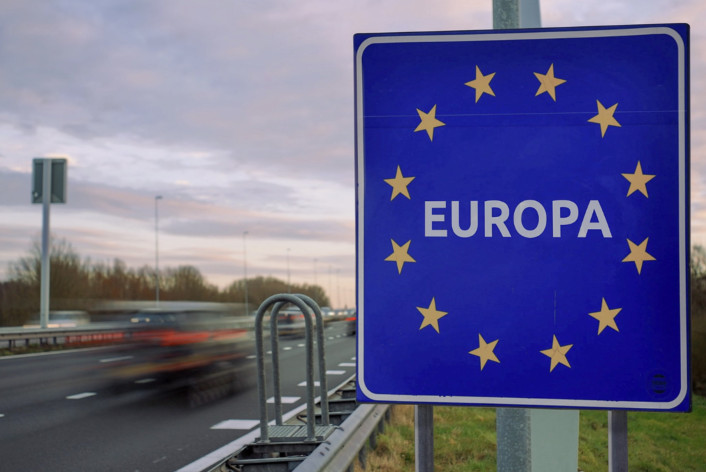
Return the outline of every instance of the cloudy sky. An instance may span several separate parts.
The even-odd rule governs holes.
[[[270,275],[296,283],[318,283],[328,291],[335,305],[354,305],[355,249],[353,34],[360,32],[466,30],[492,29],[492,0],[198,0],[133,1],[127,0],[0,0],[0,281],[8,277],[8,264],[24,256],[41,235],[42,207],[30,203],[32,158],[65,157],[69,162],[68,204],[51,206],[52,234],[69,241],[80,255],[108,264],[118,257],[132,267],[155,264],[155,196],[158,195],[160,268],[189,264],[198,267],[210,282],[221,287],[242,276],[245,258],[249,276]],[[691,24],[691,117],[692,137],[691,198],[693,243],[706,244],[705,146],[706,64],[706,3],[701,0],[541,0],[542,25],[546,27],[687,22]]]

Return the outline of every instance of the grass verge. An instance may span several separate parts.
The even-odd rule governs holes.
[[[695,471],[706,471],[706,397],[694,395],[693,400],[693,411],[687,414],[656,412],[628,412],[628,450],[630,471],[646,472]],[[435,470],[439,472],[496,471],[495,408],[455,407],[434,407],[434,440]],[[377,448],[369,453],[367,459],[367,468],[363,469],[357,464],[355,471],[395,472],[414,470],[414,408],[408,405],[394,405],[391,420],[384,433],[378,437]],[[579,469],[588,472],[602,472],[608,470],[608,436],[606,411],[580,411],[579,443]]]

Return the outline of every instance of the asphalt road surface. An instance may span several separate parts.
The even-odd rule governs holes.
[[[101,373],[105,365],[117,361],[110,350],[98,348],[83,350],[0,358],[0,470],[17,471],[50,470],[54,472],[74,472],[79,470],[137,472],[174,471],[230,443],[259,426],[259,411],[255,379],[250,387],[238,393],[208,402],[198,407],[189,407],[183,391],[158,389],[151,385],[149,377],[116,393]],[[281,382],[285,413],[303,404],[305,396],[305,352],[303,339],[284,338],[280,343]],[[345,335],[345,323],[333,323],[325,329],[327,381],[330,389],[355,373],[355,337]]]

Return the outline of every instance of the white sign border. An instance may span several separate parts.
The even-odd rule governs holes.
[[[357,265],[358,293],[357,304],[359,328],[357,332],[357,380],[359,389],[372,401],[395,403],[470,404],[489,405],[586,408],[607,409],[635,409],[672,410],[683,402],[690,388],[688,381],[688,317],[687,246],[688,242],[686,179],[686,125],[687,121],[686,100],[686,66],[685,45],[682,38],[674,29],[664,26],[590,30],[545,31],[491,34],[487,33],[433,34],[425,35],[421,34],[374,36],[363,41],[357,49],[355,58],[356,148],[358,190],[357,195]],[[415,395],[384,394],[372,392],[365,383],[364,328],[365,313],[364,298],[364,251],[365,165],[362,56],[366,48],[372,44],[385,43],[499,41],[638,36],[644,35],[667,35],[676,42],[678,50],[678,90],[679,168],[679,220],[680,354],[681,363],[680,380],[680,391],[674,399],[664,402],[619,401],[534,398]]]

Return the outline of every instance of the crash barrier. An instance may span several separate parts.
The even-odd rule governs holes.
[[[33,326],[0,328],[0,349],[6,349],[10,351],[32,345],[60,345],[72,347],[91,345],[120,343],[124,341],[130,341],[134,335],[151,328],[155,323],[143,322],[139,318],[137,322],[129,321],[98,321],[83,325],[75,326],[55,326],[44,328]],[[252,317],[246,316],[223,316],[223,310],[217,309],[223,304],[217,304],[189,302],[164,302],[164,314],[181,314],[188,315],[189,320],[193,319],[193,324],[180,322],[173,325],[177,330],[186,329],[193,331],[205,326],[207,331],[227,331],[231,329],[243,329],[251,331],[254,323]],[[159,316],[163,311],[141,311],[136,312],[144,317]],[[204,319],[208,324],[203,324]]]
[[[366,467],[368,448],[372,449],[376,447],[377,434],[382,433],[386,423],[389,419],[390,410],[388,405],[376,405],[367,404],[359,405],[340,427],[327,440],[318,447],[294,470],[299,471],[344,471],[353,472],[356,459],[364,470]]]
[[[197,465],[184,467],[178,472],[278,472],[282,471],[315,472],[327,471],[336,472],[353,471],[356,461],[365,469],[368,451],[375,448],[377,435],[383,432],[385,424],[389,420],[390,412],[388,405],[357,405],[356,400],[356,381],[354,375],[328,393],[328,399],[330,422],[335,428],[326,440],[300,447],[298,452],[289,443],[272,443],[260,449],[258,440],[243,447],[256,436],[257,430],[250,434],[246,441],[237,441],[231,450],[237,450],[215,464],[207,467]],[[284,424],[301,426],[307,419],[305,405],[289,414]],[[260,457],[253,461],[250,453],[268,454],[267,458]],[[317,423],[321,415],[317,412]]]
[[[327,392],[323,328],[323,321],[320,308],[311,298],[304,295],[280,294],[271,297],[264,301],[257,311],[255,322],[256,350],[258,373],[257,379],[260,416],[260,436],[256,441],[241,448],[227,464],[230,470],[241,472],[269,471],[276,472],[280,471],[287,472],[293,470],[299,463],[333,432],[336,426],[329,424],[328,397],[322,394],[317,417],[314,395],[314,346],[313,333],[316,328],[318,354],[319,382],[322,392]],[[277,321],[280,309],[289,303],[299,308],[304,316],[305,323],[306,379],[306,417],[294,422],[284,423],[282,415],[282,402],[279,372],[279,346]],[[265,369],[263,321],[266,313],[271,307],[270,329],[274,398],[274,425],[269,425],[267,410],[266,375]]]
[[[314,380],[313,337],[315,328],[318,354],[319,384],[322,392],[327,392],[322,314],[317,304],[309,296],[282,294],[268,298],[258,309],[255,322],[256,348],[258,372],[258,395],[260,407],[260,437],[253,442],[242,446],[228,459],[210,471],[217,472],[271,472],[312,471],[352,471],[357,459],[364,464],[368,442],[374,447],[376,434],[382,429],[388,411],[386,406],[357,405],[355,398],[355,381],[353,377],[330,396],[322,395],[317,406],[314,397]],[[287,304],[292,304],[298,307],[304,315],[306,327],[306,413],[291,417],[285,422],[282,415],[279,369],[278,318],[280,310]],[[263,330],[263,322],[266,312],[271,306],[270,326],[274,398],[274,424],[270,424],[268,417]]]
[[[130,333],[124,325],[108,324],[100,326],[61,328],[0,328],[0,349],[4,348],[11,351],[22,345],[27,346],[34,344],[46,345],[51,344],[69,344],[73,345],[84,344],[100,344],[120,342],[129,337]]]

